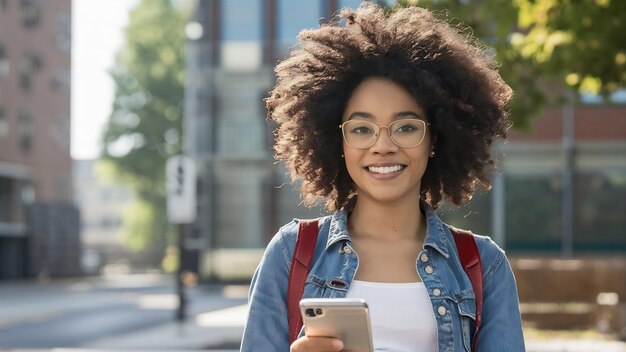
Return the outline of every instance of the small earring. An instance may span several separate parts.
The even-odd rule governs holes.
[[[344,159],[345,158],[343,153],[342,155],[341,153],[341,158]]]
[[[435,151],[433,150],[431,150],[430,155],[429,154],[430,158],[433,158],[435,155]]]

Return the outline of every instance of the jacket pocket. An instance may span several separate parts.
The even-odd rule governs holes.
[[[307,278],[304,290],[303,298],[340,298],[345,297],[348,289],[348,285],[343,279],[329,279],[323,278],[310,274]]]
[[[311,274],[309,274],[306,281],[302,298],[317,298],[324,297],[325,292],[326,288],[326,280]]]

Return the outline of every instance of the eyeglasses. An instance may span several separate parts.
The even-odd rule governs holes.
[[[380,129],[385,128],[392,142],[398,146],[404,148],[416,147],[421,144],[425,137],[426,127],[431,124],[419,119],[401,119],[393,122],[387,126],[379,126],[371,121],[361,120],[350,120],[343,123],[339,126],[342,130],[344,141],[351,147],[358,149],[367,149],[374,145],[380,136]]]

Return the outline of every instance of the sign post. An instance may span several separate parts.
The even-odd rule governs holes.
[[[195,222],[196,218],[196,173],[194,161],[189,157],[182,155],[178,155],[168,158],[166,165],[167,201],[167,213],[169,222],[173,224],[187,224]]]
[[[178,242],[179,252],[179,259],[177,275],[177,291],[179,299],[179,303],[176,317],[179,322],[184,322],[186,315],[186,307],[187,303],[182,275],[183,275],[183,260],[185,233],[186,225],[195,222],[197,216],[196,211],[196,173],[194,160],[189,157],[183,155],[171,156],[167,161],[166,167],[167,205],[167,213],[168,219],[171,224],[177,224],[179,232]]]

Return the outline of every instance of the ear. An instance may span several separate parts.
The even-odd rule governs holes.
[[[435,150],[435,146],[437,142],[437,134],[433,133],[431,133],[430,136],[430,152],[434,151]]]

